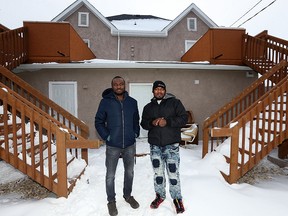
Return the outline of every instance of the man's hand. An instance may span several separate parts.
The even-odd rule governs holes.
[[[152,124],[155,126],[165,127],[167,123],[165,119],[163,118],[165,117],[160,117],[162,118],[158,118],[154,120],[153,120]]]

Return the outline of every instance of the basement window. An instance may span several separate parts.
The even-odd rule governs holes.
[[[187,18],[187,25],[188,31],[197,31],[197,19],[195,18]]]
[[[84,27],[88,27],[89,25],[89,13],[85,12],[79,12],[78,15],[78,26]]]

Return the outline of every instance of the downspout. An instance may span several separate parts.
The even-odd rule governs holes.
[[[118,45],[117,56],[117,60],[120,60],[120,35],[118,30]]]

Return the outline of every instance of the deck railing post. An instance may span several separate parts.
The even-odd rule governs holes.
[[[67,163],[66,144],[66,133],[60,129],[56,131],[56,137],[57,157],[57,181],[58,179],[57,186],[57,195],[60,196],[67,197],[68,195],[67,175]]]

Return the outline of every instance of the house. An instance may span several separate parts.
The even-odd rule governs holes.
[[[163,80],[167,86],[167,91],[177,96],[183,103],[187,110],[191,110],[194,114],[195,120],[199,125],[200,136],[202,133],[202,123],[205,119],[222,105],[226,103],[248,86],[257,78],[256,73],[247,66],[212,65],[205,63],[175,63],[135,62],[104,60],[95,60],[76,63],[58,64],[24,64],[13,70],[17,75],[34,87],[65,108],[88,125],[90,130],[90,139],[98,138],[94,125],[94,118],[104,90],[110,87],[111,79],[118,74],[126,80],[126,89],[131,96],[137,99],[140,115],[144,106],[149,102],[152,97],[152,85],[155,80]],[[141,136],[145,136],[145,131],[141,130]],[[56,94],[61,90],[61,94]]]
[[[180,61],[181,57],[209,28],[217,26],[210,18],[193,3],[188,7],[172,21],[157,17],[146,15],[122,15],[109,17],[105,18],[88,0],[78,0],[73,3],[52,20],[54,22],[69,22],[88,45],[97,57],[101,59],[120,60],[151,61]]]
[[[288,130],[287,105],[286,94],[288,90],[287,79],[288,54],[287,41],[271,36],[264,32],[254,37],[247,35],[243,29],[218,29],[212,28],[193,46],[182,56],[185,61],[127,61],[94,59],[91,51],[68,22],[62,23],[26,23],[23,28],[0,33],[0,73],[1,77],[0,100],[3,109],[0,115],[2,137],[0,149],[0,158],[4,160],[60,196],[67,196],[75,184],[77,177],[81,176],[88,162],[87,149],[100,147],[101,142],[91,140],[97,136],[94,126],[94,118],[103,90],[110,87],[111,80],[116,74],[125,78],[128,92],[138,100],[139,109],[148,102],[152,95],[152,83],[157,79],[163,80],[167,85],[167,90],[181,99],[186,109],[194,112],[195,121],[199,124],[200,138],[203,138],[203,156],[212,151],[218,151],[225,157],[228,166],[221,172],[229,183],[233,183],[251,169],[273,149],[279,146],[287,146]],[[68,173],[70,165],[82,159],[86,160],[79,174]],[[225,140],[225,148],[217,148]],[[203,49],[203,54],[197,55],[199,49]],[[59,37],[63,43],[59,45]],[[85,60],[84,56],[91,56]],[[54,37],[49,37],[52,32]]]

